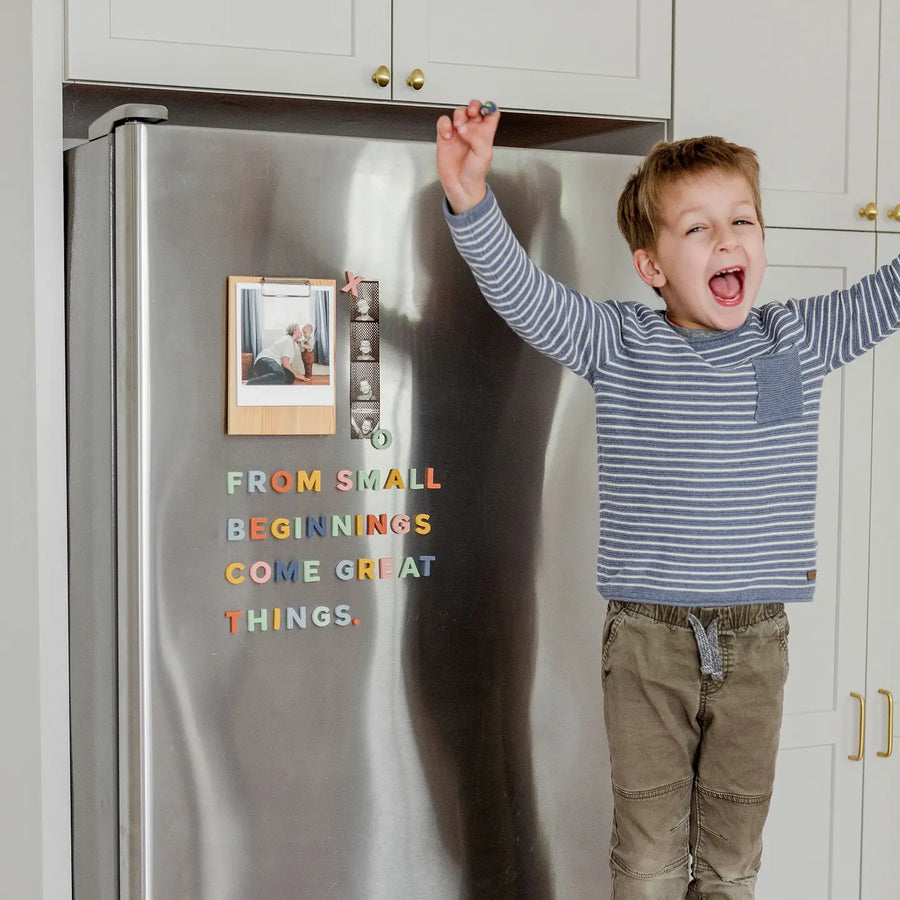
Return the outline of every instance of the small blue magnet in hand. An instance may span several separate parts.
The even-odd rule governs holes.
[[[480,114],[483,116],[493,113],[497,112],[498,109],[497,104],[491,101],[488,101],[481,105]]]

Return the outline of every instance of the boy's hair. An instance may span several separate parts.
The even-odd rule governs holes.
[[[618,226],[633,253],[636,249],[654,250],[662,217],[662,195],[669,186],[688,176],[718,170],[743,176],[749,185],[760,226],[764,229],[759,182],[759,166],[756,152],[713,135],[672,142],[660,142],[654,145],[635,173],[629,178],[619,198],[617,213]]]

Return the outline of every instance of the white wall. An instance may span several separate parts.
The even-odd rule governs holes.
[[[0,113],[4,116],[0,149],[0,336],[0,428],[0,724],[0,895],[29,900],[71,897],[69,818],[65,498],[65,439],[61,153],[62,140],[61,97],[63,0],[3,0],[0,33]]]

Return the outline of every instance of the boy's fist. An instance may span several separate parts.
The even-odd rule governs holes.
[[[486,194],[486,178],[492,158],[493,143],[499,120],[499,114],[493,104],[485,104],[485,113],[482,102],[472,99],[466,107],[457,107],[451,116],[444,115],[437,120],[437,165],[439,177],[452,210],[456,213],[462,213],[478,204]]]

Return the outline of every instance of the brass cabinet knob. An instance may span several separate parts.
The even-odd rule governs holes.
[[[390,70],[387,66],[381,65],[372,75],[372,81],[376,83],[379,87],[386,87],[390,84],[391,76]]]
[[[900,225],[900,204],[891,209],[887,210],[887,217],[899,223]]]
[[[859,216],[868,219],[869,221],[873,221],[877,218],[878,210],[877,206],[874,202],[870,202],[863,208],[859,208]]]
[[[406,79],[406,83],[415,90],[421,90],[425,83],[425,77],[424,73],[421,69],[415,68]]]

